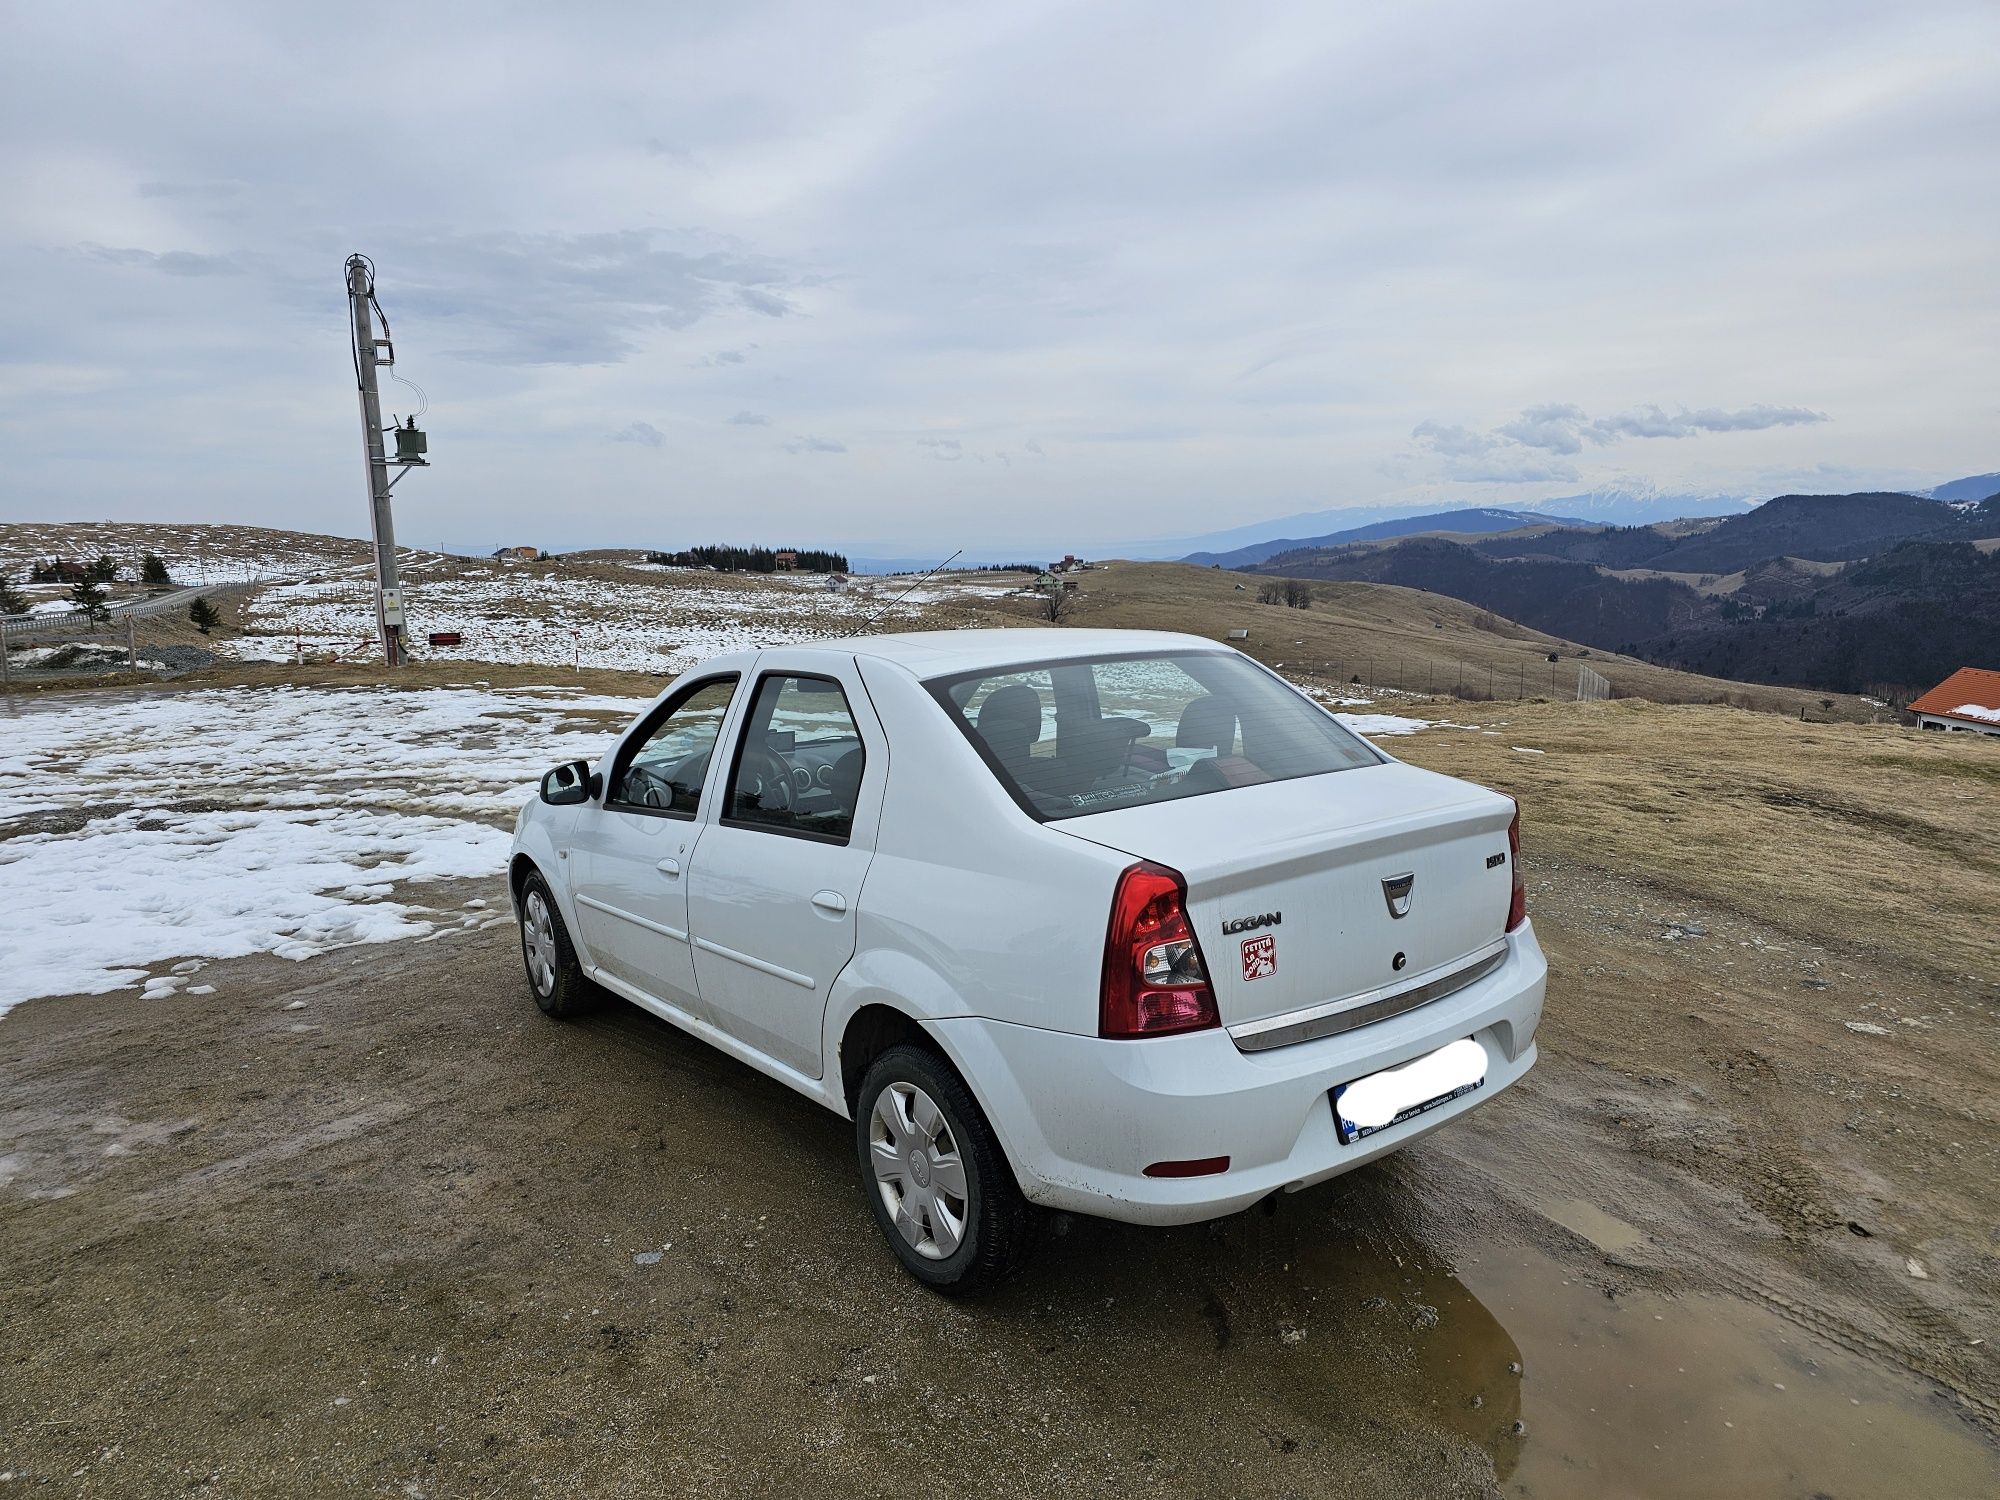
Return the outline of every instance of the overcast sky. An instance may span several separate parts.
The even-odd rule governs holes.
[[[397,490],[405,541],[558,547],[720,538],[909,548],[1071,544],[1198,533],[1306,509],[1428,501],[1503,503],[1617,483],[1744,494],[1917,485],[2000,467],[2000,170],[2000,5],[1774,3],[1714,7],[1157,4],[396,6],[69,4],[0,9],[0,519],[233,520],[365,534],[366,515],[340,270],[349,250],[371,254],[405,374],[428,390],[433,467]],[[407,413],[415,397],[389,383],[384,407]]]

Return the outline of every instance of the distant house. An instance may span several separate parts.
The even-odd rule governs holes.
[[[59,560],[51,560],[45,563],[36,563],[31,572],[31,581],[37,583],[75,584],[86,581],[89,576],[87,568],[82,564]]]
[[[796,571],[798,566],[798,553],[794,550],[779,550],[773,555],[776,571]]]
[[[2000,671],[1967,667],[1955,672],[1943,682],[1913,701],[1909,706],[1921,729],[1931,730],[1966,731],[2000,736]]]
[[[538,548],[530,546],[501,547],[492,554],[495,559],[517,561],[537,561],[541,555]]]
[[[847,593],[850,588],[850,580],[848,575],[840,573],[827,574],[825,585],[827,591],[834,593]]]

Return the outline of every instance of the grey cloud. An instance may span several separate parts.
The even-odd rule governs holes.
[[[956,461],[964,457],[961,440],[950,438],[927,437],[916,440],[916,446],[925,451],[932,457],[942,461]]]
[[[847,450],[844,444],[836,441],[808,435],[801,435],[784,444],[785,451],[796,454],[803,453],[845,453]]]
[[[732,425],[751,426],[769,426],[770,418],[766,415],[742,409],[727,419],[728,423]]]
[[[712,353],[695,362],[695,367],[737,366],[747,362],[747,350],[721,350]]]
[[[1496,430],[1498,436],[1522,445],[1567,455],[1579,453],[1584,445],[1580,430],[1588,419],[1581,409],[1573,405],[1552,403],[1529,408],[1523,411],[1519,419]]]
[[[636,421],[611,435],[611,441],[618,442],[635,443],[656,448],[662,445],[665,435],[654,425],[644,421]]]
[[[732,251],[681,249],[650,230],[624,230],[581,234],[521,234],[501,232],[433,237],[388,247],[378,262],[397,265],[395,297],[413,315],[444,320],[469,338],[452,351],[461,357],[497,363],[604,364],[621,362],[638,352],[642,335],[660,330],[683,330],[750,297],[769,296],[790,278],[769,261]],[[712,356],[719,363],[741,363],[739,354]]]
[[[1567,403],[1546,403],[1524,409],[1517,419],[1487,432],[1426,420],[1413,429],[1411,437],[1421,447],[1445,459],[1447,476],[1469,482],[1509,483],[1570,482],[1581,477],[1575,466],[1561,460],[1583,453],[1586,446],[1609,446],[1629,439],[1682,438],[1708,432],[1750,431],[1827,421],[1825,415],[1802,407],[1758,405],[1736,410],[1709,408],[1668,413],[1656,404],[1593,419],[1580,407]]]
[[[1761,431],[1776,427],[1813,424],[1828,421],[1826,415],[1803,407],[1758,405],[1731,411],[1712,407],[1669,415],[1657,406],[1648,406],[1591,423],[1587,433],[1593,442],[1608,443],[1627,437],[1686,437],[1701,432]]]
[[[756,312],[773,317],[781,317],[794,311],[792,304],[780,295],[756,287],[745,287],[738,290],[737,299],[740,304]]]
[[[1427,419],[1412,430],[1411,437],[1422,446],[1446,457],[1466,457],[1484,454],[1497,445],[1495,439],[1462,426],[1448,426]]]
[[[152,269],[169,275],[196,277],[240,274],[241,268],[230,258],[177,250],[158,252],[138,248],[114,247],[87,243],[75,247],[76,252],[84,257],[115,265]]]

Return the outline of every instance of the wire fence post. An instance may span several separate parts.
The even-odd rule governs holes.
[[[135,673],[139,670],[136,646],[136,619],[129,613],[126,620],[126,627],[129,667]]]

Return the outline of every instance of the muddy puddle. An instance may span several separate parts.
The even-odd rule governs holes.
[[[1710,1500],[1714,1497],[1967,1497],[2000,1495],[2000,1449],[1960,1416],[1946,1395],[1902,1372],[1872,1364],[1735,1298],[1616,1291],[1535,1248],[1479,1238],[1448,1264],[1434,1235],[1409,1220],[1411,1197],[1387,1175],[1358,1174],[1353,1184],[1196,1230],[1142,1232],[1081,1223],[1054,1255],[1073,1307],[1100,1296],[1112,1304],[1093,1330],[1094,1359],[1173,1389],[1254,1391],[1281,1411],[1270,1432],[1281,1453],[1304,1447],[1335,1468],[1355,1461],[1357,1432],[1445,1429],[1489,1453],[1503,1493],[1527,1500]],[[1587,1202],[1553,1204],[1592,1243],[1638,1233]],[[1191,1352],[1184,1330],[1204,1329],[1214,1348]],[[1135,1284],[1158,1289],[1135,1299]]]
[[[1389,1378],[1420,1411],[1487,1449],[1505,1493],[1525,1497],[1650,1497],[1655,1500],[1731,1495],[1856,1497],[2000,1495],[2000,1454],[1954,1412],[1947,1398],[1914,1379],[1874,1366],[1736,1298],[1624,1292],[1614,1296],[1534,1249],[1491,1249],[1451,1271],[1419,1254],[1384,1255],[1380,1245],[1352,1239],[1301,1250],[1293,1273],[1388,1326]],[[1572,1216],[1615,1238],[1618,1223],[1594,1210]],[[1339,1392],[1367,1378],[1365,1368],[1342,1371]]]

